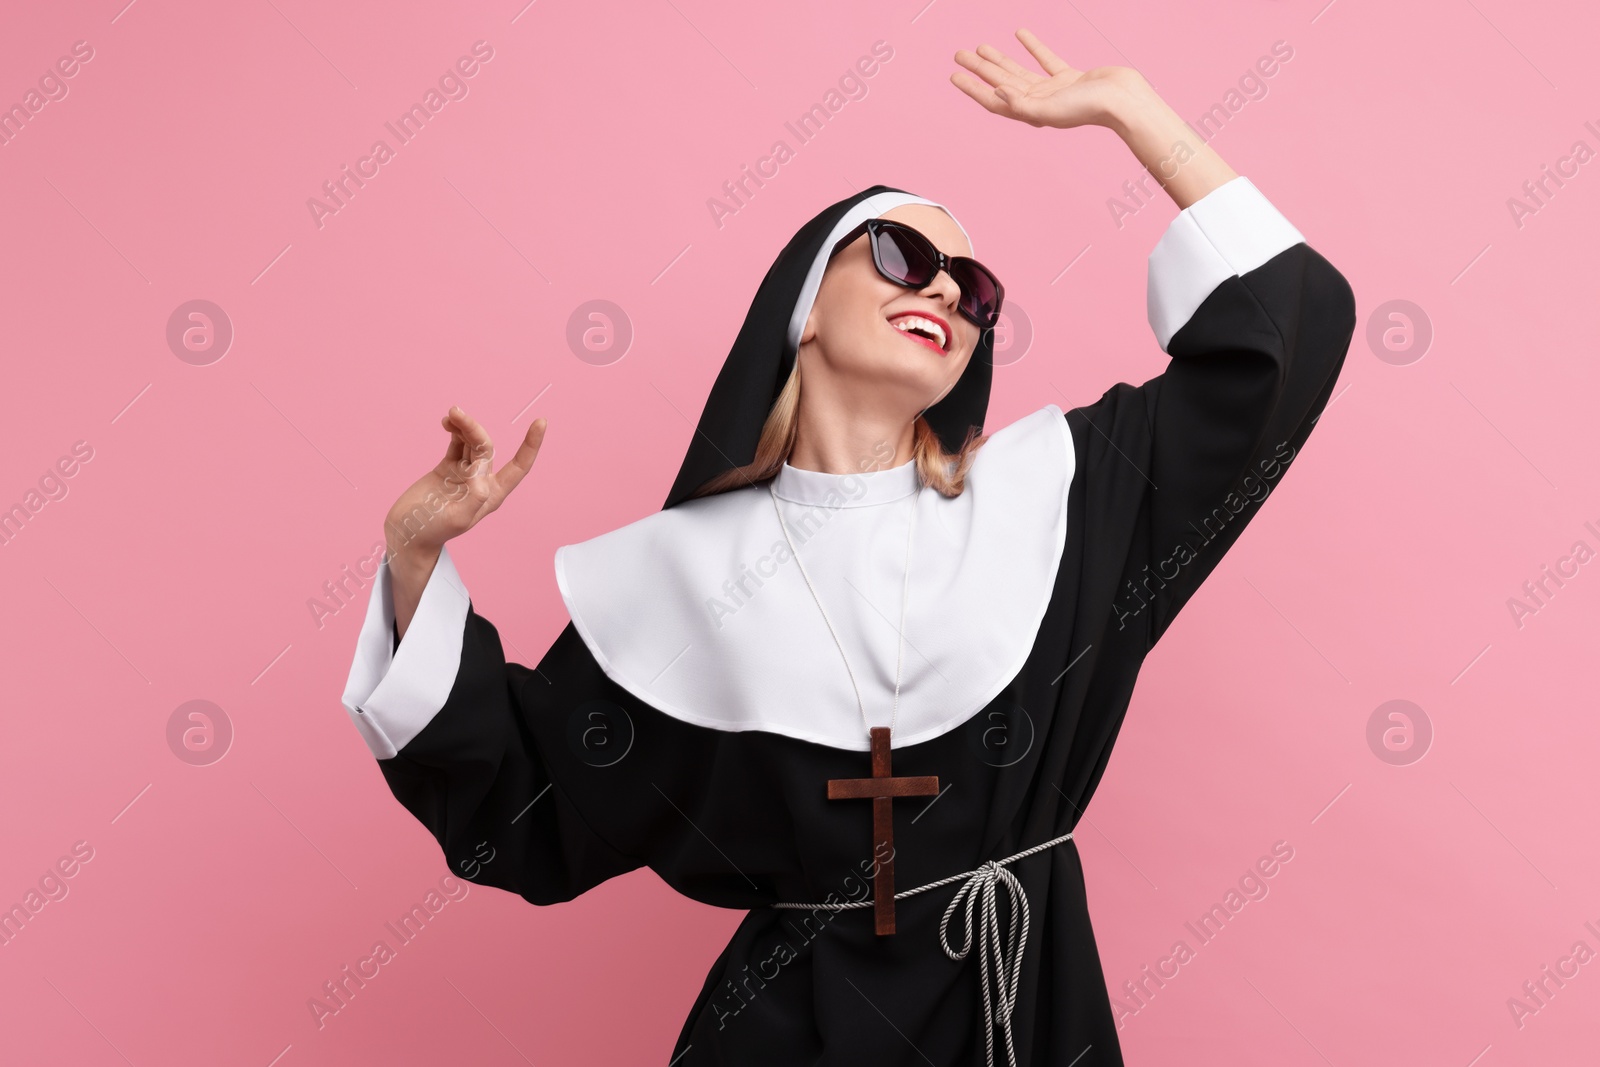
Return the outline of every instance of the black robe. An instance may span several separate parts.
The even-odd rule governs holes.
[[[645,866],[692,900],[749,911],[712,969],[673,1049],[661,1049],[661,1064],[702,1065],[968,1065],[984,1063],[985,1034],[976,957],[955,963],[938,946],[937,927],[955,884],[898,901],[896,935],[875,936],[871,910],[816,912],[772,909],[770,903],[860,897],[871,856],[871,804],[826,800],[825,780],[866,774],[864,755],[758,730],[731,732],[685,723],[650,707],[608,678],[570,622],[535,669],[506,661],[495,626],[469,609],[458,676],[442,710],[395,755],[378,763],[392,792],[438,839],[450,870],[544,906],[565,901],[614,876]],[[1093,403],[1066,412],[1076,456],[1066,541],[1049,606],[1025,666],[984,711],[938,738],[894,749],[896,775],[939,775],[965,802],[895,801],[895,885],[901,890],[967,871],[1067,832],[1077,824],[1104,771],[1144,657],[1283,476],[1329,398],[1354,330],[1354,299],[1346,279],[1303,241],[1217,286],[1171,337],[1167,371],[1138,386],[1118,382]],[[1013,1028],[1018,1064],[1121,1065],[1117,1028],[1096,948],[1077,845],[1069,841],[1009,865],[1025,888],[1032,911]],[[996,727],[1027,748],[1014,766],[993,757]]]

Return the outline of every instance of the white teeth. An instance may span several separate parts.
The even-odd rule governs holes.
[[[935,322],[918,316],[908,315],[894,320],[891,325],[904,332],[908,332],[914,328],[922,330],[932,335],[939,347],[943,349],[946,343],[946,335],[943,329]]]

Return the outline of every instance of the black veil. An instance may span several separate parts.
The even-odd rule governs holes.
[[[808,313],[822,265],[818,261],[834,241],[865,218],[874,217],[903,202],[935,203],[880,183],[833,204],[809,220],[783,248],[762,281],[732,347],[710,391],[685,458],[663,509],[685,501],[703,483],[722,472],[753,462],[763,423],[792,369],[796,355],[790,326],[803,296]],[[992,381],[993,330],[984,330],[962,376],[945,396],[923,413],[947,451],[957,451],[972,426],[981,434]]]

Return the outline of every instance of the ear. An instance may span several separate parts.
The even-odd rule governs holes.
[[[799,344],[803,345],[813,340],[816,334],[817,308],[816,303],[814,302],[804,324]]]

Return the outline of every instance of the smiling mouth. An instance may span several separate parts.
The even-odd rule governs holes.
[[[924,317],[915,315],[901,315],[890,321],[891,328],[911,340],[931,349],[941,355],[948,354],[944,346],[947,340],[944,330],[936,323]]]

